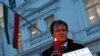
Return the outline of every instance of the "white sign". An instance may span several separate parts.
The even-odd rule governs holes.
[[[89,48],[86,47],[86,48],[79,49],[71,52],[65,53],[64,52],[63,56],[93,56],[89,49]]]

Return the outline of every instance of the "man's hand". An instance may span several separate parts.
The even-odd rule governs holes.
[[[56,50],[52,52],[51,56],[60,56],[61,54],[57,51]]]

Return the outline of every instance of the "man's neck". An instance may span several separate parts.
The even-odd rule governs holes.
[[[67,41],[62,41],[61,44],[62,47],[66,42]]]

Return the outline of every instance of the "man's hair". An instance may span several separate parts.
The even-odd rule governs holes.
[[[62,25],[60,24],[65,25],[67,33],[68,31],[68,27],[67,23],[63,22],[65,21],[60,20],[56,20],[52,22],[50,26],[50,31],[52,35],[53,33],[53,27],[58,24],[59,24]]]

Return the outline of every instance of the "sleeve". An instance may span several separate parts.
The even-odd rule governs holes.
[[[42,54],[42,56],[50,56],[51,55],[53,50],[51,46],[49,49],[45,50]]]

